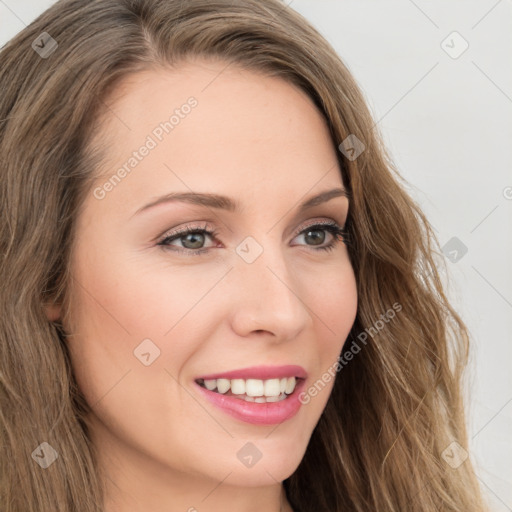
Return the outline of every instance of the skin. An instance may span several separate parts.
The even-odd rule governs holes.
[[[94,186],[100,186],[141,146],[154,128],[193,95],[199,104],[102,200],[89,193],[78,220],[71,264],[73,305],[68,343],[77,382],[92,410],[91,435],[107,478],[106,512],[239,511],[243,512],[291,510],[281,485],[298,467],[332,389],[333,380],[292,418],[278,425],[258,426],[236,420],[204,399],[193,381],[202,375],[257,365],[299,364],[308,372],[306,387],[313,385],[337,359],[355,318],[357,306],[356,283],[345,243],[338,242],[332,251],[321,251],[308,234],[296,234],[317,222],[334,221],[343,228],[348,213],[348,198],[339,196],[299,214],[298,205],[315,194],[343,186],[335,149],[323,117],[306,94],[287,82],[214,61],[195,60],[182,64],[176,69],[156,69],[128,77],[108,101],[110,108],[96,138],[109,149]],[[242,210],[236,213],[182,202],[165,203],[135,215],[142,206],[169,192],[192,192],[223,194],[239,202]],[[206,235],[198,242],[184,236],[165,249],[157,244],[170,229],[205,226],[219,231],[215,239]],[[254,263],[246,263],[234,249],[249,235],[264,249]],[[146,367],[133,353],[143,339],[150,339],[160,349],[160,356]],[[249,441],[257,446],[263,457],[251,468],[244,467],[236,453]],[[63,312],[58,305],[47,308],[48,319],[57,319]],[[322,245],[327,245],[334,236],[321,229]],[[209,252],[193,255],[199,245]]]

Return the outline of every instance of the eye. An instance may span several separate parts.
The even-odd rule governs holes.
[[[208,224],[201,227],[187,227],[181,230],[177,230],[168,234],[157,244],[165,249],[187,253],[191,255],[199,255],[208,252],[209,248],[205,248],[204,245],[207,238],[216,239],[218,231],[208,229]],[[341,227],[333,221],[327,221],[322,223],[318,222],[296,232],[294,239],[298,237],[304,237],[306,244],[312,247],[314,251],[323,250],[331,250],[341,243],[346,243],[347,237],[346,229]],[[326,233],[328,233],[327,237],[331,238],[329,242],[325,245]],[[174,242],[178,242],[182,245],[175,245]]]
[[[194,255],[200,254],[208,251],[208,248],[203,248],[206,238],[216,238],[217,234],[217,230],[209,230],[207,224],[202,227],[187,227],[185,228],[166,235],[164,239],[157,244],[163,247],[164,249],[169,248],[178,252],[187,252]],[[170,243],[178,240],[181,244],[181,248]]]
[[[197,249],[201,249],[204,244],[206,235],[210,236],[214,234],[208,231],[190,230],[179,236],[178,241],[179,239],[185,248],[193,250]]]
[[[316,223],[302,230],[297,233],[298,236],[303,236],[306,241],[310,241],[312,243],[306,245],[319,246],[313,249],[315,250],[323,250],[328,251],[332,250],[340,243],[346,243],[347,237],[346,229],[341,227],[333,221],[328,221],[321,223]],[[329,232],[331,239],[326,245],[322,245],[326,238],[325,232]]]

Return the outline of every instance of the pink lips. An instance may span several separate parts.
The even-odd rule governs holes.
[[[278,402],[268,402],[264,403],[248,402],[242,399],[231,396],[227,396],[214,391],[210,391],[196,383],[198,389],[208,401],[229,415],[243,422],[259,425],[269,425],[281,423],[293,417],[299,410],[302,404],[299,399],[300,393],[305,384],[307,373],[302,367],[294,365],[287,365],[283,366],[261,366],[202,376],[197,379],[211,380],[225,378],[223,379],[249,378],[265,380],[273,378],[298,377],[299,379],[293,392],[284,399]]]
[[[244,379],[249,379],[247,378],[266,380],[274,378],[292,377],[294,376],[303,379],[307,378],[307,372],[301,366],[293,365],[285,365],[281,366],[264,366],[252,367],[214,374],[198,377],[205,380],[221,379],[222,378],[231,380],[239,378]]]

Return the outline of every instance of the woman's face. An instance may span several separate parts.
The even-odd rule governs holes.
[[[108,102],[109,115],[97,139],[108,146],[108,158],[80,213],[71,263],[74,289],[73,331],[67,339],[78,384],[93,410],[91,433],[115,480],[116,471],[162,479],[217,481],[246,486],[272,485],[290,476],[299,464],[333,387],[333,379],[303,406],[298,392],[307,390],[335,363],[355,319],[357,303],[355,279],[345,243],[323,226],[307,229],[319,224],[345,226],[349,199],[335,193],[310,201],[324,192],[343,188],[339,163],[325,121],[307,96],[289,83],[221,63],[194,61],[173,70],[154,70],[131,76]],[[176,234],[187,229],[198,230],[192,234]]]

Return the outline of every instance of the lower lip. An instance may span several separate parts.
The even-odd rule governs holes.
[[[260,425],[271,425],[281,423],[293,417],[299,410],[302,404],[299,399],[300,392],[304,385],[305,380],[299,380],[292,394],[288,395],[285,399],[278,402],[269,402],[263,403],[249,402],[232,396],[228,396],[212,391],[208,390],[196,383],[195,384],[208,400],[224,412],[241,421],[248,423]]]

